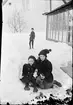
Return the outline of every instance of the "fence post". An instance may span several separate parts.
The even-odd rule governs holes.
[[[48,21],[49,17],[47,14],[47,16],[46,27],[46,41],[48,39],[48,35],[49,35],[48,31],[49,27],[48,28],[49,21],[48,23],[49,19]]]
[[[58,14],[58,21],[57,19],[58,23],[58,42],[59,40],[59,27],[60,29],[59,25],[60,27],[59,22],[59,15],[61,14]]]
[[[55,16],[55,41],[56,39],[56,14]]]
[[[62,43],[63,41],[63,20],[64,14],[62,12]]]
[[[52,16],[52,40],[53,38],[53,14]]]
[[[67,33],[66,42],[68,45],[68,39],[69,27],[69,9],[67,12]]]

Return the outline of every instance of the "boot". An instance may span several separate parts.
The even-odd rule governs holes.
[[[39,90],[35,87],[34,86],[33,92],[37,92]]]
[[[34,49],[33,45],[32,48],[33,49]]]
[[[54,84],[60,87],[62,87],[62,84],[59,82],[55,80],[54,79]]]
[[[31,47],[28,48],[31,49]]]
[[[29,85],[25,85],[24,89],[26,90],[30,90]]]

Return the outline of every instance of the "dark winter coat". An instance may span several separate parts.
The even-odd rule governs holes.
[[[33,75],[35,70],[35,64],[32,65],[32,66],[29,64],[24,64],[23,67],[22,76],[23,76],[20,80],[23,82],[21,83],[26,83],[24,84],[29,85],[29,83],[32,83],[35,88],[36,84],[36,80]]]
[[[43,74],[45,77],[46,82],[50,82],[49,83],[53,81],[52,68],[52,64],[49,60],[45,59],[46,60],[42,61],[39,59],[38,58],[37,63],[38,75],[41,74]]]
[[[35,38],[35,32],[33,30],[30,35],[30,40],[34,40]]]
[[[29,64],[24,64],[23,67],[22,75],[24,78],[24,76],[28,77],[32,77],[35,70],[35,64],[32,65],[32,66]]]

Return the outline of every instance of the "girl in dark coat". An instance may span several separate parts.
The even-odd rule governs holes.
[[[37,72],[38,75],[36,81],[36,83],[41,87],[39,88],[46,89],[53,87],[53,84],[55,84],[61,87],[61,84],[55,80],[54,80],[52,72],[53,67],[52,69],[52,64],[47,58],[47,53],[48,55],[51,51],[51,49],[47,50],[49,49],[46,49],[42,50],[39,54],[39,58],[37,60],[37,64],[38,74]]]
[[[37,92],[38,90],[36,86],[36,80],[34,76],[34,73],[36,69],[35,65],[36,59],[34,56],[30,56],[28,59],[28,64],[24,64],[23,66],[23,70],[22,74],[23,78],[19,80],[21,80],[24,84],[25,82],[25,88],[23,89],[28,90],[30,90],[29,85],[29,83],[32,83],[34,88],[33,92]]]
[[[51,50],[52,49],[49,50],[46,49],[42,50],[39,54],[39,58],[37,59],[37,63],[38,75],[39,75],[36,80],[37,84],[39,84],[40,87],[46,89],[52,87],[53,83],[53,79],[52,68],[52,63],[47,59],[47,55]]]

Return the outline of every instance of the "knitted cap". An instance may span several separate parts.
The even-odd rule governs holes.
[[[46,49],[43,49],[43,51],[42,49],[38,55],[43,55],[47,57],[47,53],[48,54],[53,50],[49,49],[50,50]]]

